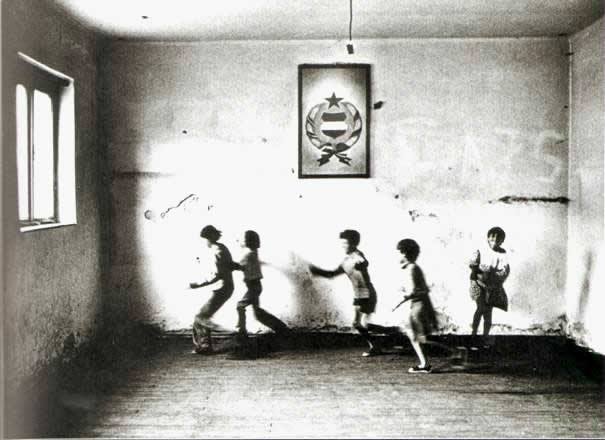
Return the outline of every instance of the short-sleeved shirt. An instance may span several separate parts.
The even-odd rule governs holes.
[[[403,276],[403,282],[402,289],[406,295],[413,295],[410,301],[415,302],[422,301],[424,297],[428,298],[428,294],[429,290],[423,273],[420,267],[414,263],[409,262],[402,267],[404,275]]]
[[[233,274],[232,276],[233,264],[233,260],[230,252],[226,246],[221,243],[216,243],[211,246],[210,250],[213,255],[215,266],[215,271],[213,275],[218,276],[223,282],[223,286],[216,290],[225,291],[233,291],[234,287]]]
[[[370,298],[371,282],[367,270],[367,261],[363,253],[358,250],[354,250],[354,251],[346,255],[340,266],[350,280],[352,284],[354,292],[355,299]],[[362,264],[365,266],[361,268],[355,268],[358,264]]]
[[[242,268],[244,276],[244,280],[249,281],[262,279],[263,278],[261,270],[261,267],[257,251],[248,249],[241,258],[239,263]]]
[[[500,252],[495,251],[487,246],[484,247],[475,251],[472,256],[471,260],[471,264],[478,264],[480,271],[478,278],[479,283],[484,287],[497,289],[501,288],[503,283],[510,272],[510,267],[507,254],[505,250],[501,248]],[[486,272],[492,272],[496,276],[486,276],[482,274]]]

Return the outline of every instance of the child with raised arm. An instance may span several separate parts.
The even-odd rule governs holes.
[[[409,368],[408,373],[430,373],[432,369],[424,353],[421,345],[428,342],[426,338],[436,327],[436,315],[429,296],[429,290],[425,280],[423,272],[416,262],[420,252],[420,246],[412,239],[404,239],[398,242],[397,247],[402,256],[400,261],[404,272],[403,286],[404,298],[396,308],[404,302],[410,302],[410,308],[409,321],[405,327],[406,332],[415,351],[420,361],[419,365]]]
[[[238,321],[237,325],[240,336],[247,337],[246,322],[246,307],[251,305],[256,319],[261,323],[270,328],[276,332],[287,332],[289,327],[276,317],[260,307],[259,297],[262,292],[262,286],[261,279],[263,278],[258,253],[261,244],[259,234],[251,229],[244,232],[243,245],[246,249],[246,251],[238,263],[234,263],[234,269],[243,271],[247,291],[241,300],[237,303]]]
[[[380,349],[371,339],[368,328],[368,321],[370,316],[375,310],[377,300],[376,293],[368,272],[368,262],[364,255],[358,248],[360,241],[360,235],[358,231],[354,230],[344,230],[339,235],[345,255],[344,259],[338,267],[334,270],[325,270],[312,265],[308,266],[312,274],[331,278],[341,274],[346,274],[352,283],[354,298],[353,302],[354,312],[354,320],[352,325],[362,336],[369,346],[369,350],[361,354],[365,357],[376,355],[381,353]]]
[[[194,289],[207,286],[216,285],[210,298],[195,317],[193,325],[193,340],[194,348],[193,353],[200,354],[210,354],[213,350],[212,346],[211,331],[219,327],[211,321],[211,318],[233,294],[234,286],[232,273],[233,267],[233,261],[230,253],[227,247],[223,244],[218,242],[221,236],[221,232],[211,225],[207,225],[200,231],[200,236],[214,257],[215,269],[210,279],[200,283],[194,282],[190,283],[190,288]]]
[[[492,313],[493,307],[498,307],[507,312],[508,306],[508,300],[503,285],[510,272],[506,251],[501,246],[506,236],[504,230],[499,227],[492,227],[487,233],[487,248],[475,251],[470,262],[471,296],[477,306],[473,317],[472,328],[472,338],[476,339],[480,321],[483,317],[483,331],[484,347],[489,348],[488,336],[492,323]]]

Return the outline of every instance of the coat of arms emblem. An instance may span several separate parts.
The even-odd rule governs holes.
[[[346,152],[353,147],[360,138],[363,124],[359,110],[352,104],[339,97],[333,92],[330,97],[325,98],[325,102],[316,104],[309,110],[305,122],[305,131],[309,140],[321,153],[321,157],[317,160],[320,166],[326,164],[334,157],[342,163],[350,166],[351,159]]]

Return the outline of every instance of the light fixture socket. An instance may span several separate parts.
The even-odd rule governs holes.
[[[352,43],[348,43],[350,44],[347,44],[347,50],[348,54],[354,54],[354,47]]]

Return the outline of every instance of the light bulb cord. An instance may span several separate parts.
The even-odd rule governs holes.
[[[352,32],[353,14],[353,0],[350,0],[350,11],[349,30],[349,41],[352,41]]]

